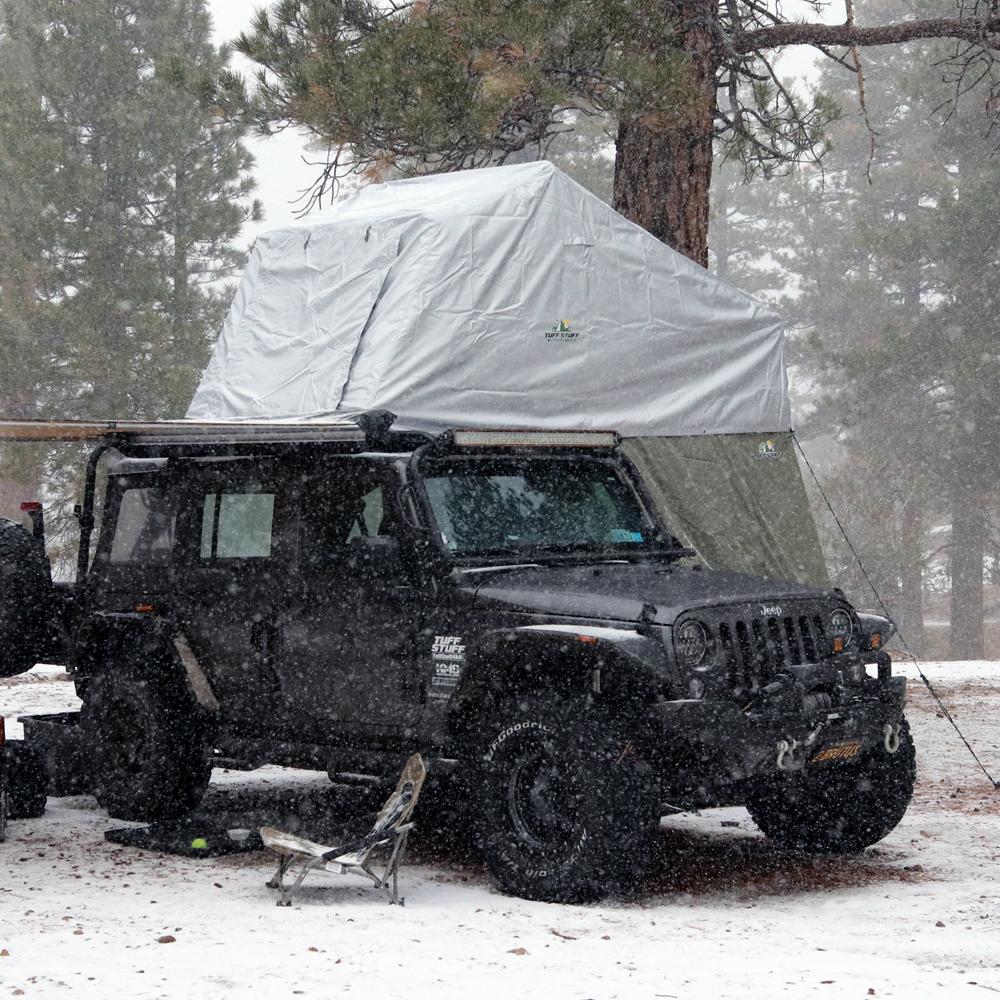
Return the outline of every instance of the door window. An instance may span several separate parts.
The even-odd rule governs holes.
[[[347,541],[360,536],[375,536],[386,533],[387,525],[385,515],[383,488],[380,484],[362,497],[360,508],[355,516],[347,537]]]
[[[201,531],[200,555],[203,560],[218,559],[256,559],[269,557],[272,551],[275,493],[221,493],[204,495]]]
[[[163,565],[170,561],[175,536],[176,514],[163,489],[152,487],[126,489],[119,504],[109,561],[113,564],[134,564]]]

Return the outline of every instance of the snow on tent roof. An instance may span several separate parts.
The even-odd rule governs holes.
[[[187,417],[196,419],[312,417],[380,408],[398,413],[400,427],[494,426],[552,428],[612,428],[633,437],[774,431],[790,426],[781,324],[774,314],[635,226],[547,162],[429,176],[366,187],[309,225],[279,230],[260,237]]]

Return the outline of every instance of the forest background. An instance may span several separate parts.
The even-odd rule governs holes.
[[[870,575],[916,652],[936,656],[1000,656],[1000,465],[997,450],[1000,397],[1000,209],[993,66],[955,102],[954,41],[927,39],[863,51],[864,106],[859,105],[859,75],[829,59],[805,82],[786,81],[792,97],[819,111],[811,138],[824,155],[755,164],[716,145],[708,236],[709,268],[777,308],[787,320],[797,431]],[[11,417],[182,417],[246,259],[248,225],[261,221],[248,138],[260,119],[233,114],[225,70],[231,53],[213,42],[209,9],[205,1],[0,0],[0,414]],[[52,504],[55,553],[70,550],[81,456],[74,449],[8,446],[0,454],[0,515],[17,518],[19,500],[42,495]],[[617,120],[614,108],[567,111],[571,126],[521,156],[547,156],[600,197],[613,200]],[[871,590],[816,490],[814,506],[832,576],[862,608],[875,604]],[[877,4],[879,17],[912,18],[927,12],[921,0]],[[777,83],[759,81],[755,103],[778,106]],[[255,41],[250,31],[238,45],[252,59]]]

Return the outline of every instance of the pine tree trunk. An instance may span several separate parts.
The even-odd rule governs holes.
[[[959,485],[952,494],[951,566],[951,608],[950,655],[954,660],[982,659],[984,654],[983,627],[983,565],[987,528],[986,516],[980,497]]]
[[[709,196],[712,175],[714,126],[717,105],[716,80],[716,41],[709,26],[717,12],[718,3],[684,0],[670,6],[682,28],[679,34],[683,50],[690,60],[690,99],[679,120],[666,121],[654,114],[621,119],[617,135],[613,208],[695,262],[708,267]]]
[[[904,505],[902,513],[901,547],[902,563],[900,578],[899,619],[898,625],[900,634],[911,651],[919,656],[922,652],[925,640],[923,616],[923,585],[922,572],[923,550],[923,518],[919,503],[914,498]]]

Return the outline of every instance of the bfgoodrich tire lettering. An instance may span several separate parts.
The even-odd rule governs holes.
[[[656,790],[645,761],[636,751],[625,727],[601,714],[582,700],[559,705],[541,695],[504,703],[484,729],[478,834],[484,857],[500,890],[526,898],[562,902],[588,901],[632,886],[645,869],[658,818]]]
[[[879,841],[891,832],[903,817],[911,799],[915,777],[915,750],[906,720],[900,725],[898,750],[889,755],[881,741],[858,762],[807,766],[806,770],[771,783],[755,791],[747,800],[748,809],[756,824],[767,837],[782,845],[810,852],[847,853],[859,851]]]
[[[155,820],[184,814],[198,804],[210,777],[210,768],[190,701],[178,687],[161,678],[105,673],[91,680],[80,718],[94,758],[94,795],[113,817],[130,820]]]

